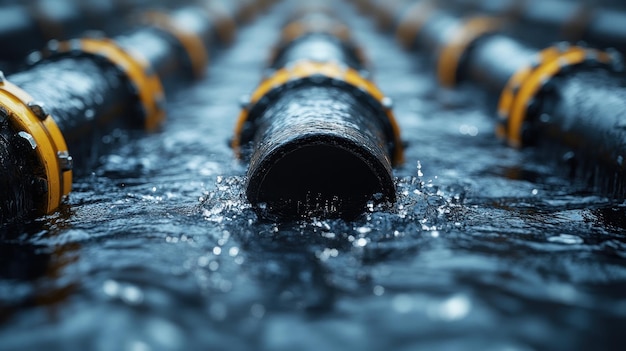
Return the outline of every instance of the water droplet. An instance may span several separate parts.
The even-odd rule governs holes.
[[[355,230],[360,234],[367,234],[371,232],[372,230],[371,228],[367,227],[360,227]]]
[[[93,109],[87,109],[85,112],[85,117],[89,120],[93,119],[95,117],[95,113]]]
[[[103,285],[103,289],[104,293],[110,297],[117,297],[119,293],[120,289],[120,284],[113,280],[106,280]]]
[[[379,285],[376,285],[373,289],[373,291],[374,295],[378,296],[382,296],[385,292],[385,288]]]
[[[337,249],[333,248],[325,248],[323,251],[318,253],[317,256],[321,261],[325,261],[332,257],[338,257],[339,253],[339,252]]]
[[[432,307],[429,311],[429,315],[433,318],[442,320],[447,321],[456,321],[464,318],[468,315],[471,310],[472,305],[470,300],[464,295],[455,295],[438,305]]]
[[[354,242],[354,246],[359,247],[364,247],[368,244],[368,240],[364,238],[359,238]]]
[[[217,247],[214,247],[212,251],[214,255],[219,256],[221,254],[222,250],[219,246],[215,246]]]
[[[477,127],[472,125],[471,125],[464,124],[459,127],[459,131],[462,135],[477,136],[479,132]]]
[[[138,305],[142,303],[144,299],[143,291],[137,287],[132,285],[128,285],[123,288],[120,294],[120,298],[126,303],[130,305]]]
[[[209,257],[205,256],[200,256],[202,257],[198,258],[198,266],[201,267],[205,267],[209,265],[210,261]]]

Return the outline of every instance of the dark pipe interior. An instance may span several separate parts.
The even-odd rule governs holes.
[[[383,166],[375,159],[361,154],[349,146],[332,143],[314,142],[292,150],[287,153],[277,152],[250,174],[248,193],[249,200],[254,204],[266,204],[261,206],[270,215],[285,217],[308,217],[313,216],[350,218],[362,213],[369,200],[388,201],[395,197],[393,182]],[[289,149],[289,144],[282,149]]]
[[[37,175],[40,171],[34,159],[35,155],[31,145],[24,139],[19,136],[9,124],[8,120],[10,116],[3,108],[0,108],[0,190],[2,194],[0,202],[0,225],[19,219],[28,215],[38,207],[37,201],[40,195],[36,190],[38,178]]]

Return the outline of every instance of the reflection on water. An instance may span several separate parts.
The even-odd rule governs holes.
[[[61,213],[27,224],[4,229],[0,249],[0,349],[105,350],[255,349],[260,350],[394,350],[435,349],[536,350],[609,349],[619,343],[626,321],[626,266],[625,207],[581,191],[528,152],[509,150],[493,137],[493,121],[480,107],[473,91],[448,92],[436,88],[424,64],[399,51],[393,42],[375,33],[367,21],[349,17],[376,68],[377,82],[396,103],[396,113],[408,144],[406,165],[396,171],[398,202],[393,208],[381,210],[372,205],[356,221],[318,220],[275,222],[259,219],[243,197],[245,166],[235,162],[227,145],[238,111],[237,98],[255,87],[262,73],[263,54],[276,39],[280,16],[277,12],[242,32],[239,43],[216,58],[206,81],[179,95],[169,106],[170,118],[161,133],[132,140],[102,158],[102,166],[79,178],[69,204]]]
[[[25,225],[12,225],[5,228],[0,246],[0,282],[5,283],[0,285],[0,323],[9,323],[13,314],[18,314],[21,310],[36,307],[45,309],[50,317],[54,317],[57,306],[65,301],[75,290],[79,282],[67,280],[66,268],[76,263],[79,258],[80,243],[74,242],[64,243],[49,239],[67,229],[60,218],[51,219],[43,223],[39,222],[29,223]],[[64,216],[66,211],[62,210],[58,216]]]

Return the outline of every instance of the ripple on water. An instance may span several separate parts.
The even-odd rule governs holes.
[[[558,243],[568,245],[572,245],[583,244],[584,240],[578,236],[566,234],[562,234],[557,236],[552,236],[547,239],[550,242],[554,243]]]

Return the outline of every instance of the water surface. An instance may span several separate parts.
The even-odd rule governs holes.
[[[258,219],[243,196],[245,165],[236,162],[228,145],[238,113],[238,98],[256,86],[283,15],[280,7],[243,31],[235,45],[214,58],[207,79],[169,99],[169,118],[162,131],[153,135],[118,134],[124,144],[102,158],[102,165],[78,179],[69,202],[55,215],[5,229],[0,246],[0,350],[171,350],[194,349],[237,350],[419,350],[532,350],[619,349],[626,326],[626,207],[589,193],[559,175],[559,170],[538,160],[533,150],[510,150],[493,136],[493,122],[479,93],[467,87],[455,92],[437,88],[425,58],[410,56],[345,6],[346,17],[374,66],[377,83],[395,102],[396,114],[408,145],[405,165],[395,171],[399,201],[393,209],[370,208],[355,221],[317,220],[277,223]]]

